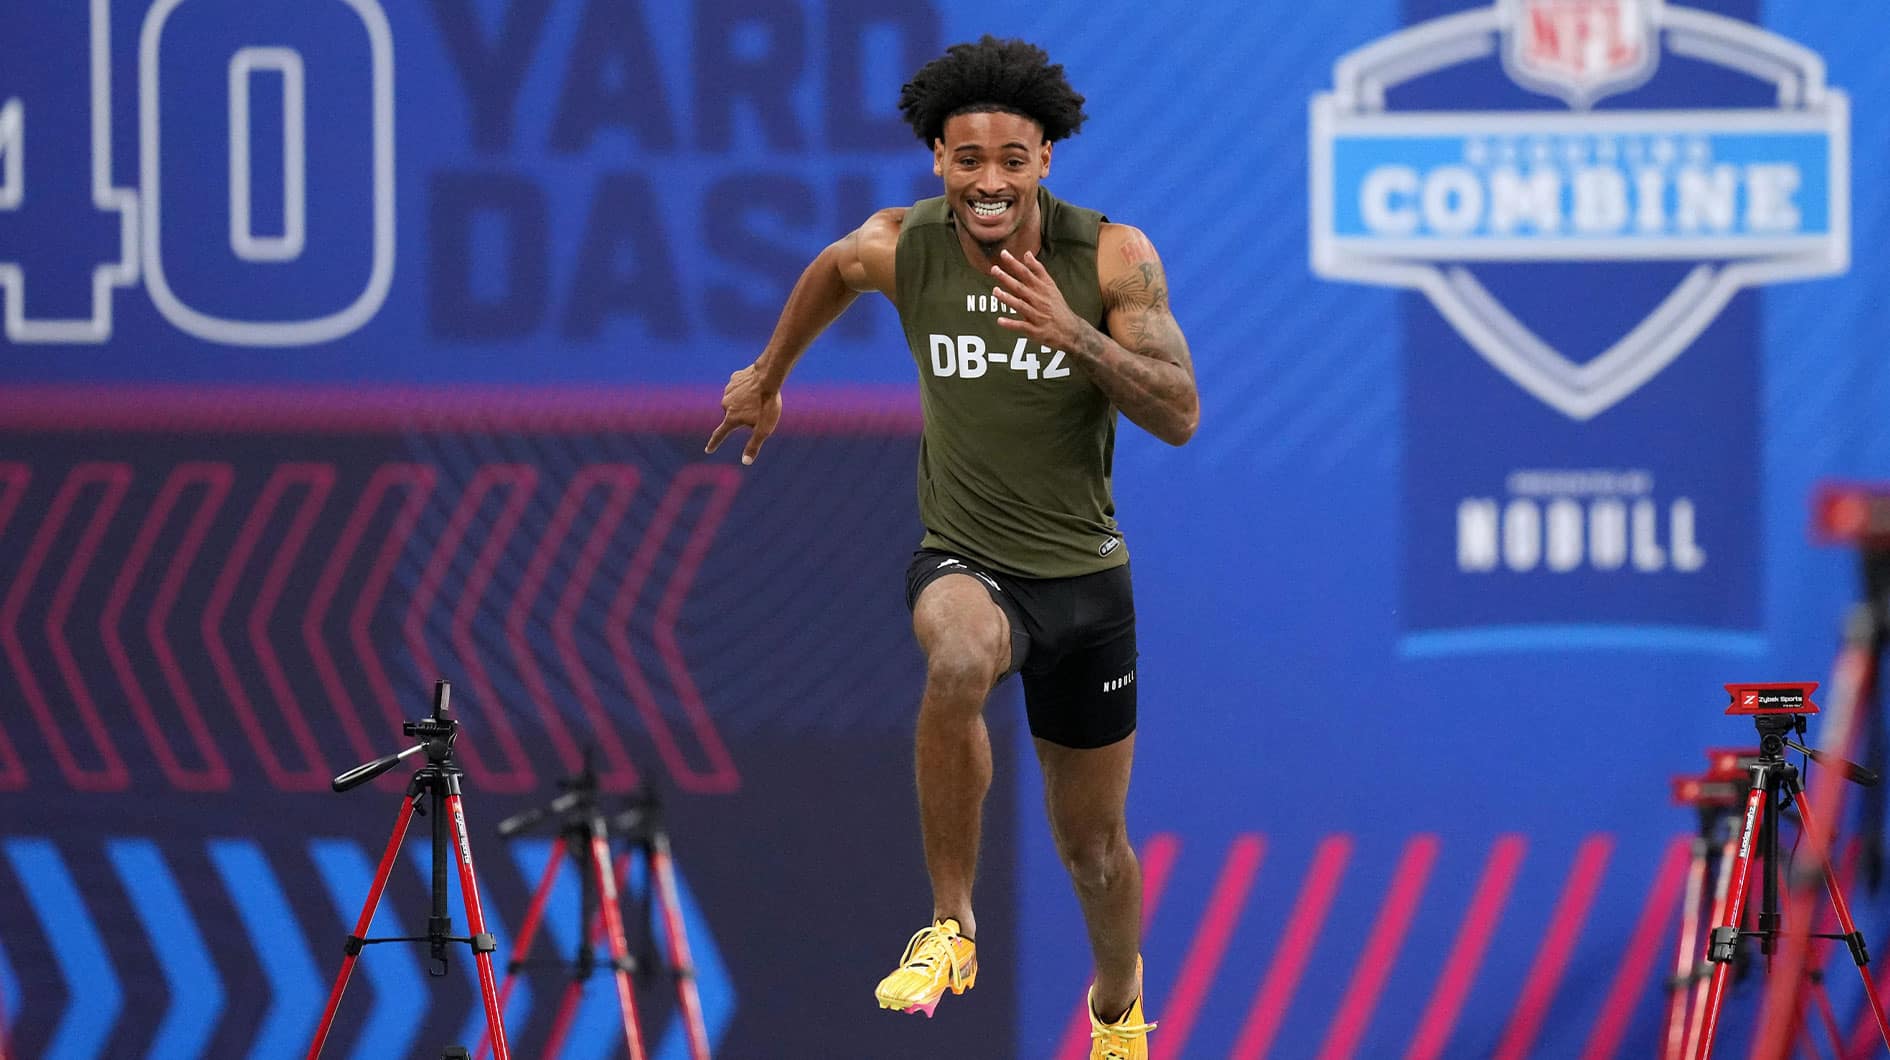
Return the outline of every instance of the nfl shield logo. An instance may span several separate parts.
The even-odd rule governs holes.
[[[1736,653],[1761,622],[1757,586],[1760,432],[1720,431],[1708,445],[1675,444],[1677,426],[1756,405],[1762,331],[1750,288],[1846,271],[1850,244],[1850,122],[1846,93],[1826,83],[1824,61],[1808,48],[1745,20],[1698,4],[1757,6],[1755,0],[1495,0],[1409,25],[1337,58],[1331,90],[1313,98],[1310,119],[1310,265],[1319,276],[1419,291],[1437,312],[1402,311],[1405,391],[1403,623],[1405,655],[1687,644]],[[1475,368],[1477,354],[1529,398]]]
[[[1504,0],[1499,10],[1505,40],[1504,63],[1511,77],[1530,89],[1559,97],[1576,109],[1585,109],[1602,97],[1634,88],[1651,78],[1659,53],[1655,37],[1660,0]]]
[[[1813,52],[1747,22],[1666,0],[1498,0],[1418,24],[1346,54],[1334,64],[1334,90],[1314,98],[1311,119],[1311,264],[1321,276],[1419,290],[1478,353],[1531,394],[1578,422],[1592,418],[1639,389],[1689,347],[1743,288],[1844,272],[1849,262],[1849,117],[1845,93],[1826,85],[1824,65]],[[1512,310],[1500,288],[1485,283],[1536,264],[1632,268],[1662,261],[1686,266],[1641,317],[1616,321],[1612,332],[1559,341]],[[1663,50],[1769,85],[1777,106],[1589,108],[1596,100],[1650,83]],[[1472,71],[1493,59],[1522,88],[1561,99],[1572,107],[1401,109],[1389,105],[1391,91],[1458,65]]]

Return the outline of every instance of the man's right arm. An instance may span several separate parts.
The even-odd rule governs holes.
[[[752,431],[742,457],[744,464],[752,463],[766,439],[774,431],[781,414],[780,390],[792,368],[809,346],[862,292],[877,291],[892,299],[895,289],[894,262],[899,230],[905,214],[904,206],[879,210],[857,229],[825,248],[804,270],[787,299],[770,340],[754,363],[732,374],[723,395],[724,419],[710,437],[704,452],[714,452],[730,433],[745,426]]]

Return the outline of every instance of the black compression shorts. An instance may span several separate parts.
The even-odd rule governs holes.
[[[1129,565],[1071,578],[1035,579],[1002,574],[962,556],[931,549],[919,549],[907,570],[907,605],[911,610],[924,588],[939,577],[962,573],[978,579],[1009,620],[1012,637],[1011,670],[1021,673],[1030,730],[1034,736],[1062,746],[1079,749],[1098,748],[1119,741],[1134,732],[1137,718],[1135,618]]]

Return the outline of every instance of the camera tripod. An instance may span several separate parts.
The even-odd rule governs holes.
[[[1709,937],[1707,957],[1714,966],[1699,1026],[1696,1060],[1710,1058],[1735,957],[1742,938],[1757,937],[1769,965],[1781,938],[1798,941],[1801,952],[1812,937],[1845,941],[1863,980],[1865,997],[1886,1045],[1890,1047],[1890,1024],[1867,967],[1869,958],[1862,932],[1857,929],[1832,867],[1824,835],[1819,833],[1796,768],[1783,758],[1787,747],[1804,752],[1811,760],[1829,763],[1858,783],[1875,783],[1876,775],[1848,762],[1835,760],[1791,740],[1791,734],[1805,732],[1805,716],[1818,710],[1809,698],[1810,686],[1727,686],[1734,695],[1733,713],[1751,714],[1761,738],[1759,754],[1749,767],[1749,786],[1737,845],[1726,877],[1727,899]],[[1780,902],[1779,819],[1787,808],[1796,809],[1802,837],[1816,858],[1840,929],[1838,933],[1813,933],[1809,902],[1794,902],[1794,934],[1786,936]],[[1755,857],[1763,860],[1763,883],[1756,930],[1742,930]],[[1784,1036],[1787,1049],[1800,1013],[1794,1011],[1783,1027],[1777,1019],[1762,1022],[1762,1031]],[[1772,967],[1773,972],[1795,995],[1804,967]],[[1743,694],[1752,694],[1751,709],[1740,709]],[[1769,690],[1774,698],[1761,700]]]
[[[487,1018],[488,1036],[497,1060],[510,1060],[492,966],[496,941],[486,928],[476,880],[463,807],[459,768],[452,757],[459,722],[447,716],[451,689],[446,681],[436,682],[433,712],[427,719],[403,723],[403,734],[420,738],[422,742],[404,750],[361,765],[334,778],[332,788],[340,793],[376,778],[410,756],[424,751],[427,762],[412,777],[359,917],[345,944],[345,955],[307,1055],[312,1060],[320,1055],[357,959],[366,945],[390,942],[427,942],[435,965],[428,973],[437,977],[446,973],[448,943],[467,943],[473,951],[480,991]],[[415,813],[431,813],[431,909],[426,936],[365,938],[412,819]],[[447,904],[448,822],[450,816],[464,910],[471,933],[469,937],[452,936]]]
[[[1703,912],[1708,928],[1724,917],[1733,860],[1737,852],[1739,812],[1747,797],[1745,781],[1750,760],[1757,758],[1757,751],[1712,750],[1708,752],[1710,767],[1704,774],[1675,777],[1671,783],[1674,801],[1697,810],[1698,830],[1690,846],[1690,863],[1680,919],[1680,936],[1674,971],[1668,982],[1669,996],[1661,1060],[1680,1060],[1693,1054],[1713,965],[1702,959],[1699,936]],[[1714,889],[1708,907],[1706,890],[1710,873]]]
[[[1878,687],[1885,654],[1890,651],[1890,483],[1826,482],[1818,484],[1812,499],[1812,538],[1819,543],[1851,545],[1856,549],[1859,593],[1844,615],[1840,645],[1834,667],[1838,683],[1836,701],[1827,727],[1825,746],[1840,757],[1849,757],[1856,746],[1866,766],[1883,773],[1890,753],[1890,738],[1879,703]],[[1880,889],[1886,870],[1883,842],[1887,795],[1881,791],[1863,801],[1859,830],[1861,869],[1869,891]],[[1828,801],[1835,820],[1843,818],[1841,787]]]
[[[1885,653],[1890,650],[1890,483],[1829,480],[1818,484],[1812,498],[1811,537],[1819,544],[1851,546],[1856,551],[1860,593],[1844,614],[1841,642],[1833,670],[1835,679],[1834,702],[1821,745],[1838,757],[1858,756],[1868,766],[1882,773],[1889,765],[1890,743],[1879,693]],[[1886,793],[1882,788],[1860,800],[1855,848],[1858,873],[1871,894],[1880,891],[1886,875],[1885,833]],[[1763,1011],[1765,1034],[1754,1054],[1755,1060],[1780,1060],[1788,1046],[1771,1028],[1801,1008],[1805,999],[1778,981],[1770,986]],[[1813,795],[1834,821],[1847,819],[1845,785],[1823,780],[1814,786]],[[1846,1043],[1851,1056],[1868,1049],[1877,1028],[1860,1012]],[[1781,960],[1788,965],[1802,964],[1807,957],[1803,944],[1788,943]],[[1793,905],[1806,900],[1800,888],[1793,888]]]
[[[558,837],[522,922],[500,995],[501,1007],[510,993],[517,973],[531,965],[529,956],[556,880],[567,859],[577,868],[580,884],[578,945],[571,962],[548,962],[571,973],[542,1056],[557,1056],[563,1047],[585,985],[597,965],[594,948],[601,939],[608,945],[629,1060],[643,1060],[646,1054],[631,976],[656,961],[641,962],[629,952],[619,899],[627,885],[629,854],[613,865],[612,837],[627,839],[632,851],[642,853],[650,876],[650,898],[644,903],[646,944],[651,937],[647,917],[660,907],[668,942],[669,970],[677,986],[678,1016],[685,1030],[692,1060],[710,1060],[709,1041],[696,986],[667,837],[660,820],[660,803],[647,788],[632,796],[626,809],[610,818],[599,807],[597,778],[588,761],[580,773],[559,782],[566,790],[547,805],[522,812],[499,823],[500,836],[513,838],[552,816],[558,820]]]

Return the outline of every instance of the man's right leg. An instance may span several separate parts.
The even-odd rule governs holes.
[[[950,573],[927,584],[913,605],[914,629],[927,663],[926,681],[917,723],[915,765],[924,852],[933,890],[934,924],[913,937],[899,968],[880,983],[878,994],[882,1007],[930,1013],[946,986],[959,993],[970,984],[959,980],[967,965],[975,975],[975,958],[970,944],[977,931],[972,896],[981,827],[982,804],[992,778],[991,748],[981,712],[992,685],[1010,669],[1011,635],[1009,620],[975,576]]]
[[[992,754],[982,709],[994,682],[1010,668],[1010,631],[1008,619],[976,577],[953,574],[937,579],[924,589],[914,607],[914,630],[927,662],[926,680],[917,722],[915,769],[925,856],[934,894],[934,919],[956,918],[964,934],[975,937],[972,889],[980,837],[982,805],[992,778]]]

